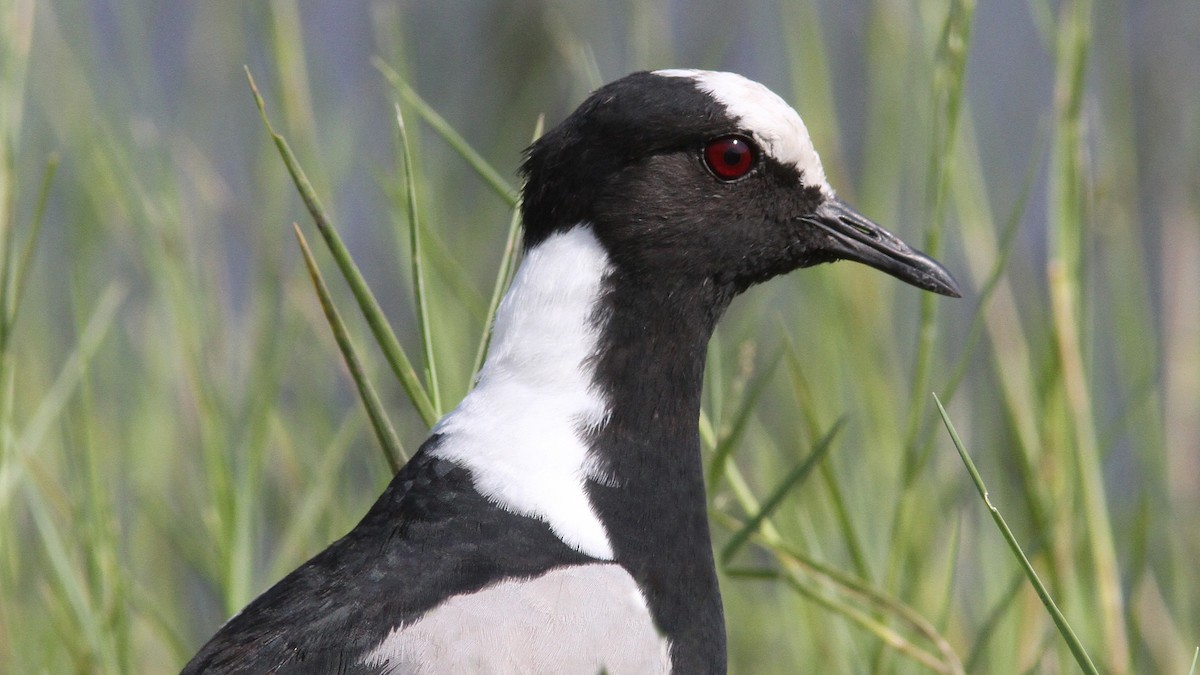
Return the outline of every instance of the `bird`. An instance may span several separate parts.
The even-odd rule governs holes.
[[[184,668],[182,673],[724,673],[727,668],[725,625],[708,521],[698,425],[707,344],[726,307],[746,289],[793,270],[839,260],[859,261],[926,291],[959,298],[959,285],[944,267],[843,202],[830,186],[808,132],[796,110],[765,86],[734,73],[674,69],[632,73],[597,89],[571,114],[527,148],[522,165],[522,260],[496,313],[489,352],[470,393],[443,418],[353,529],[257,597],[223,625]]]

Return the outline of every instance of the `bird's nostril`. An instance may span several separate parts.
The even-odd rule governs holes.
[[[853,219],[844,217],[840,217],[841,222],[851,227],[862,234],[874,240],[879,240],[879,234],[877,230],[870,228],[859,222]]]

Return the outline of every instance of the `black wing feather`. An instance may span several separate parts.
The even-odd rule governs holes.
[[[544,522],[502,510],[474,489],[469,470],[432,454],[441,437],[434,435],[400,471],[356,528],[270,588],[225,624],[183,669],[183,675],[202,673],[344,673],[348,675],[388,672],[386,668],[366,668],[359,661],[395,628],[414,621],[447,597],[476,591],[505,578],[536,576],[557,565],[589,562],[591,558],[563,544]]]

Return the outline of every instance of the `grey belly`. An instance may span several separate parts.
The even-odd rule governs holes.
[[[617,675],[670,672],[669,642],[656,630],[644,598],[632,577],[618,565],[605,563],[576,566],[554,570],[535,578],[506,580],[471,594],[455,596],[412,623],[395,629],[361,661],[365,664],[396,673],[577,673],[591,675],[601,672]]]

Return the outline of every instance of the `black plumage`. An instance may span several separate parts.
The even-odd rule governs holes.
[[[295,672],[386,672],[398,662],[375,666],[363,659],[393,631],[420,623],[446,599],[478,593],[506,580],[532,580],[552,570],[591,564],[617,565],[634,583],[669,652],[670,668],[682,674],[725,671],[724,619],[708,528],[697,424],[707,343],[718,320],[734,297],[753,285],[798,268],[839,259],[862,261],[925,289],[954,296],[957,287],[944,269],[834,198],[798,117],[772,95],[737,77],[693,71],[681,74],[636,73],[595,91],[576,111],[532,146],[522,167],[525,184],[522,209],[527,255],[561,236],[598,243],[604,260],[594,299],[582,316],[589,352],[577,365],[606,407],[600,421],[576,423],[573,434],[587,449],[580,471],[583,492],[608,545],[568,545],[541,506],[516,505],[483,484],[477,474],[523,448],[507,448],[478,465],[446,451],[453,439],[436,430],[354,530],[272,587],[226,624],[186,667],[184,673]],[[729,171],[715,170],[706,151],[716,139],[731,138],[754,155]],[[765,106],[780,106],[778,128],[756,129],[735,111],[744,95]],[[772,139],[782,134],[803,135],[786,146],[797,156],[772,155]],[[509,313],[548,311],[544,308],[509,307]],[[547,400],[581,393],[546,391]]]

